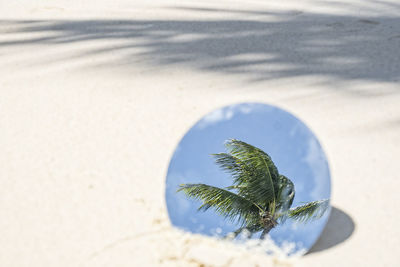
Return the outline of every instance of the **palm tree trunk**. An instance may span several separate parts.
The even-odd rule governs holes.
[[[231,234],[233,238],[233,239],[237,237],[242,231],[246,229],[246,227],[244,227],[237,229],[237,230],[226,235],[224,238],[228,238]]]
[[[263,226],[264,228],[262,233],[260,237],[260,239],[264,239],[265,237],[270,231],[272,229],[277,225],[277,221],[270,216],[267,216],[263,217]]]
[[[265,237],[270,231],[270,230],[274,228],[275,226],[271,224],[272,225],[269,225],[266,229],[265,227],[261,234],[260,239],[262,239],[262,241]]]
[[[259,232],[260,230],[258,226],[256,225],[251,225],[253,226],[249,226],[240,228],[233,232],[227,234],[227,235],[223,237],[226,238],[230,237],[234,239],[235,238],[245,230],[247,230],[248,231],[250,235],[249,237],[251,237],[255,232]]]

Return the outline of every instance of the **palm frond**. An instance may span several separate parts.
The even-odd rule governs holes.
[[[218,153],[214,154],[210,154],[215,158],[216,165],[217,163],[221,169],[232,175],[233,180],[235,184],[239,185],[243,183],[246,183],[246,178],[245,174],[251,170],[239,159],[239,158],[227,153]]]
[[[277,200],[277,210],[282,213],[286,212],[291,206],[293,202],[295,195],[295,190],[294,185],[292,181],[286,177],[280,174],[279,179],[278,185]]]
[[[182,184],[178,190],[178,191],[183,191],[187,196],[200,201],[203,203],[198,209],[204,211],[209,210],[207,209],[212,208],[219,214],[232,221],[237,221],[243,225],[255,224],[258,223],[260,208],[254,203],[230,191],[209,185],[201,184]]]
[[[216,159],[216,163],[223,169],[231,173],[235,173],[242,170],[241,162],[239,158],[233,156],[227,153],[216,153],[214,154],[210,154],[213,155]]]
[[[249,191],[253,197],[257,198],[257,203],[261,203],[265,206],[268,206],[276,201],[276,192],[278,191],[279,173],[270,156],[260,149],[244,142],[235,139],[231,139],[226,142],[226,146],[230,155],[240,160],[239,166],[246,166],[248,171],[245,175],[247,184],[249,187]]]
[[[289,210],[287,214],[288,217],[301,222],[308,222],[306,221],[317,219],[322,217],[328,208],[329,206],[329,199],[323,199],[325,200],[314,201],[295,208]]]
[[[244,162],[239,158],[230,154],[224,153],[220,153],[216,154],[212,154],[216,159],[216,163],[224,170],[231,174],[233,181],[233,185],[225,188],[229,190],[233,189],[237,190],[239,196],[244,197],[261,206],[262,206],[264,210],[268,203],[268,198],[274,199],[273,188],[270,188],[266,183],[266,177],[267,173],[264,173],[248,164]]]
[[[261,232],[260,239],[263,240],[264,240],[266,235],[268,234],[271,229],[263,229],[262,234]]]

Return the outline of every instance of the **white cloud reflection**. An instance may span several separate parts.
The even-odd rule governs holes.
[[[231,105],[227,107],[220,109],[215,110],[209,113],[200,120],[196,126],[197,128],[202,129],[215,124],[222,121],[226,121],[232,119],[235,114],[241,113],[243,114],[247,114],[253,111],[258,106],[255,104],[248,103],[244,104],[241,104]]]

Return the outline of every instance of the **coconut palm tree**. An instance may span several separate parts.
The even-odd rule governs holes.
[[[198,210],[205,211],[211,208],[221,215],[232,221],[237,221],[241,227],[232,233],[234,238],[246,229],[251,235],[258,232],[262,232],[260,236],[263,239],[268,232],[280,223],[283,223],[288,217],[297,221],[304,222],[320,218],[325,212],[329,204],[329,199],[313,201],[291,209],[295,193],[294,185],[291,180],[279,173],[277,168],[269,155],[260,149],[244,142],[235,139],[231,139],[225,142],[227,153],[212,154],[215,158],[218,165],[224,170],[230,173],[233,181],[233,185],[223,188],[215,187],[210,185],[202,184],[181,184],[177,191],[183,191],[187,197],[201,201],[202,203]]]

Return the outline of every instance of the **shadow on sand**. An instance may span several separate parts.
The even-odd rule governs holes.
[[[400,78],[400,16],[363,17],[296,12],[283,13],[262,11],[180,8],[184,12],[235,13],[241,19],[177,20],[0,20],[0,34],[4,35],[0,43],[0,52],[3,47],[43,44],[50,46],[90,41],[100,43],[85,52],[77,52],[76,58],[101,54],[123,52],[121,58],[106,64],[128,65],[137,63],[161,66],[177,65],[184,68],[232,74],[247,74],[249,82],[283,78],[316,75],[336,81],[362,80],[384,82],[398,82]],[[57,60],[73,60],[74,57],[61,55]],[[18,38],[7,37],[8,33],[19,34]],[[400,4],[389,8],[400,10]],[[23,33],[27,34],[25,38],[20,38]]]
[[[308,252],[306,255],[328,249],[341,243],[348,239],[353,233],[355,228],[355,224],[351,217],[347,214],[338,208],[332,207],[331,213],[327,223],[320,237],[314,245]]]

